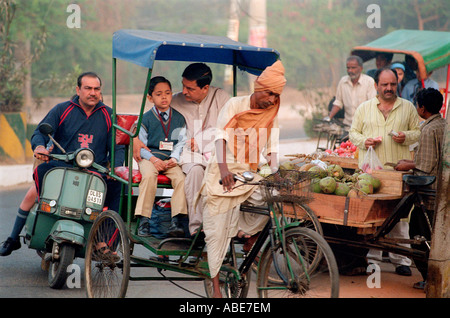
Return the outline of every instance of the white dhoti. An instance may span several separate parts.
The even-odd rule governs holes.
[[[202,198],[203,210],[203,227],[205,234],[205,240],[207,245],[208,263],[211,277],[217,276],[230,244],[231,239],[237,235],[240,229],[247,234],[253,235],[261,231],[267,223],[268,217],[260,214],[250,213],[245,213],[240,211],[240,204],[224,213],[214,214],[210,213],[205,197]],[[247,200],[244,204],[261,205],[262,197],[259,188],[257,188]]]

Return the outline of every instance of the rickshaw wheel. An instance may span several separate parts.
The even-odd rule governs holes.
[[[86,290],[88,298],[121,298],[125,297],[128,285],[130,270],[130,248],[129,241],[125,225],[119,214],[113,211],[108,210],[100,213],[93,224],[89,235],[88,244],[86,248],[85,263],[85,272]]]
[[[224,271],[220,271],[220,288],[222,293],[222,297],[227,298],[246,298],[248,294],[249,287],[251,276],[251,271],[248,271],[246,275],[242,275],[242,277],[240,281],[236,279],[235,275],[232,273]],[[207,278],[204,281],[204,286],[206,294],[208,298],[213,298],[213,284],[211,279]]]

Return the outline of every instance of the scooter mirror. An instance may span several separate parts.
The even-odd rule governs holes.
[[[52,141],[54,145],[55,145],[65,154],[66,152],[52,136],[51,136],[53,132],[53,129],[51,125],[47,123],[41,123],[38,128],[40,132],[41,133],[47,135]]]
[[[51,125],[47,123],[43,123],[39,125],[39,130],[42,134],[46,135],[50,135],[53,133],[53,129]]]

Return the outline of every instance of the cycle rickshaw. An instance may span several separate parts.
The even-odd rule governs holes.
[[[112,170],[111,176],[127,186],[123,193],[124,207],[119,212],[105,211],[98,215],[92,227],[86,250],[85,268],[87,297],[125,297],[129,280],[167,280],[167,277],[135,278],[129,273],[132,267],[151,267],[183,274],[187,277],[171,277],[170,280],[204,280],[207,296],[212,294],[205,243],[199,230],[194,238],[176,238],[158,239],[154,237],[139,237],[136,230],[137,226],[133,214],[133,190],[137,185],[133,180],[132,146],[133,138],[139,134],[139,129],[146,101],[146,95],[155,60],[215,63],[232,65],[234,82],[233,95],[236,95],[236,78],[238,69],[257,75],[279,58],[278,52],[269,48],[260,48],[233,41],[224,37],[182,34],[136,30],[118,30],[113,37],[113,129],[124,133],[129,141],[127,159],[128,177],[121,178]],[[320,233],[320,225],[312,212],[301,202],[290,199],[297,218],[287,221],[283,214],[283,205],[275,194],[266,207],[241,206],[241,210],[267,215],[267,224],[250,253],[244,258],[236,252],[233,243],[220,271],[221,286],[225,297],[246,297],[250,282],[249,278],[255,259],[259,258],[257,285],[258,295],[262,297],[280,297],[286,295],[297,297],[337,297],[339,289],[338,272],[333,253]],[[130,62],[148,69],[140,113],[133,120],[137,120],[137,130],[133,132],[117,124],[116,97],[117,60]],[[285,178],[263,179],[266,191],[285,192],[303,182],[309,176],[298,176],[296,182],[287,182]],[[157,257],[150,259],[134,255],[133,251],[136,244],[142,245],[157,256],[168,256],[169,262]],[[98,252],[96,248],[100,242],[105,243],[112,252],[106,256]],[[252,175],[236,176],[241,184],[254,182]],[[312,225],[315,231],[304,225]]]

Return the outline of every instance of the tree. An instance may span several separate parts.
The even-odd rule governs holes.
[[[38,60],[44,49],[47,36],[45,25],[33,18],[39,10],[35,10],[42,7],[37,1],[27,1],[26,5],[29,15],[26,17],[23,13],[25,5],[25,1],[5,0],[0,0],[0,103],[0,111],[20,111],[23,106],[24,83],[29,75],[32,62]]]

